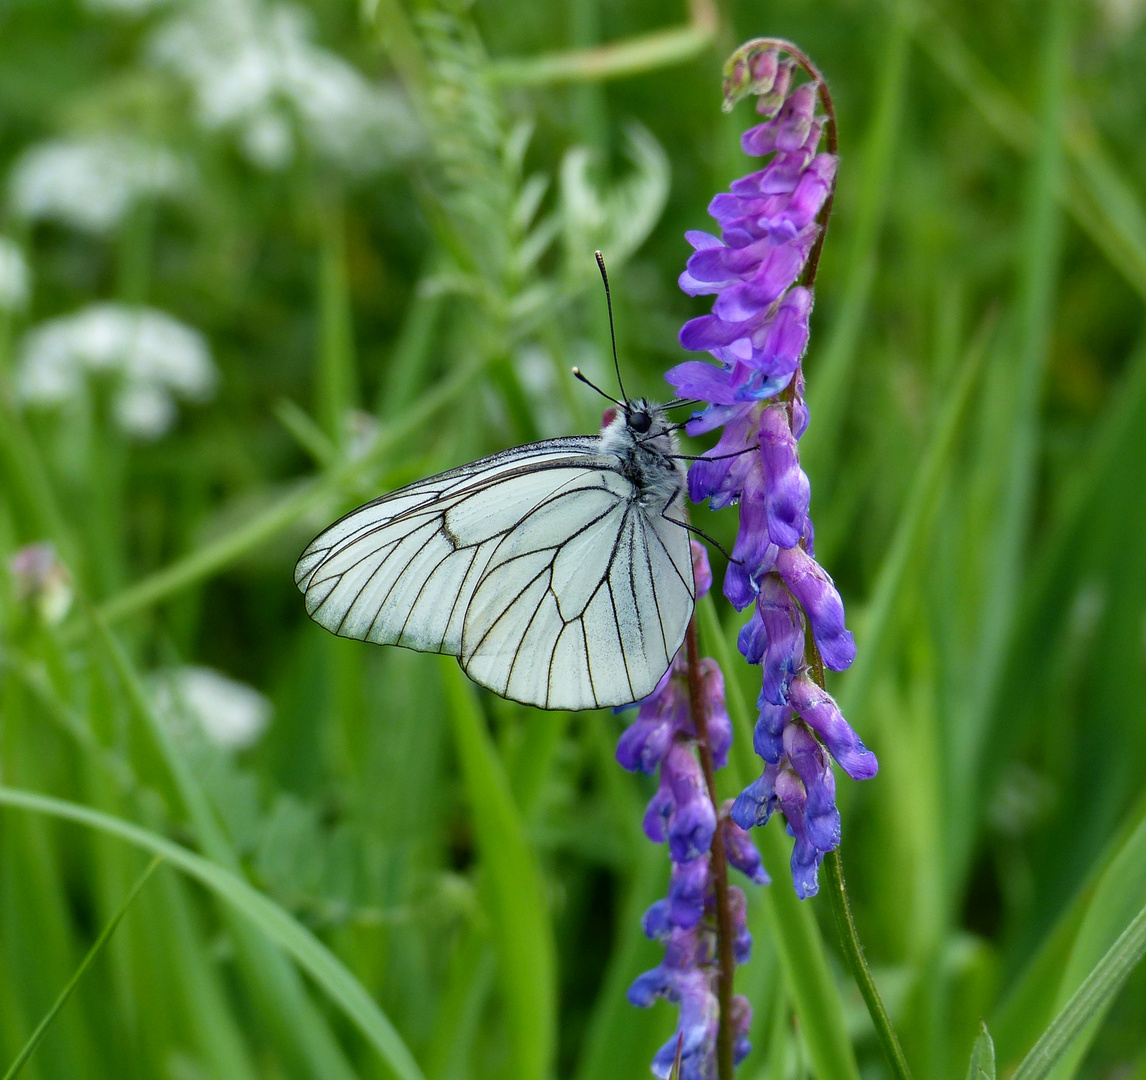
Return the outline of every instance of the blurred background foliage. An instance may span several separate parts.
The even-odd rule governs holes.
[[[980,1016],[989,1022],[1005,1076],[1146,899],[1146,341],[1146,142],[1146,6],[1139,0],[788,0],[708,2],[443,0],[5,0],[0,13],[0,767],[0,1064],[13,1059],[145,866],[144,848],[174,839],[204,859],[170,853],[25,1066],[24,1077],[333,1078],[638,1077],[674,1022],[668,1005],[638,1012],[622,996],[631,978],[660,959],[640,933],[639,913],[663,891],[668,862],[638,827],[649,786],[611,760],[623,718],[542,714],[474,692],[450,661],[332,639],[307,621],[290,577],[294,559],[314,531],[358,500],[521,440],[595,429],[600,403],[566,374],[574,362],[608,386],[607,325],[591,252],[602,247],[613,269],[617,328],[629,392],[663,396],[681,322],[704,309],[674,284],[710,198],[751,167],[737,145],[750,113],[719,114],[719,62],[740,40],[762,34],[791,37],[827,74],[839,112],[842,167],[806,365],[813,422],[805,443],[822,559],[844,590],[861,658],[832,688],[884,767],[873,784],[844,787],[844,853],[861,932],[917,1077],[962,1077]],[[842,969],[823,898],[796,904],[775,836],[764,848],[775,883],[750,897],[756,954],[739,978],[756,1011],[746,1078],[884,1076],[866,1013]],[[1139,972],[1055,1074],[1146,1079],[1146,977]],[[738,619],[720,603],[703,624],[705,649],[726,651]],[[734,516],[696,511],[700,526],[730,543]],[[830,979],[811,994],[806,973],[826,959]],[[750,702],[758,674],[729,667]],[[67,801],[32,806],[19,788]]]

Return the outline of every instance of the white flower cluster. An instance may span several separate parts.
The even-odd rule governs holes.
[[[184,666],[156,673],[152,681],[155,707],[162,717],[175,727],[188,720],[195,721],[213,744],[228,750],[239,750],[251,746],[268,726],[272,716],[272,703],[256,689],[210,668],[199,666]]]
[[[98,137],[54,140],[32,146],[15,162],[9,187],[12,209],[20,216],[30,220],[53,219],[89,232],[104,233],[114,230],[134,203],[141,199],[174,194],[187,184],[187,167],[168,150],[121,136]]]
[[[214,390],[216,373],[204,335],[160,311],[111,303],[96,303],[68,316],[54,318],[32,329],[24,338],[15,378],[16,395],[25,402],[48,405],[62,402],[82,393],[86,373],[107,373],[116,378],[115,418],[125,432],[139,438],[154,439],[168,431],[177,416],[173,395],[190,400],[206,400]]]
[[[21,249],[16,243],[4,237],[0,237],[0,310],[15,310],[24,307],[28,300],[30,289],[28,266]]]
[[[418,140],[418,130],[409,109],[397,91],[373,84],[346,60],[312,43],[309,15],[302,8],[288,4],[265,5],[258,0],[189,0],[184,11],[160,26],[149,44],[153,61],[179,75],[193,91],[199,123],[209,130],[228,129],[237,131],[243,153],[255,165],[271,170],[286,167],[297,153],[296,132],[301,134],[319,157],[359,175],[372,172],[411,152]]]

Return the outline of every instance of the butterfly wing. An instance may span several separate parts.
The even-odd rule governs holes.
[[[353,511],[317,537],[300,557],[295,575],[311,617],[339,636],[456,655],[470,677],[505,697],[546,708],[580,709],[626,704],[652,691],[682,642],[694,603],[691,554],[686,530],[675,519],[684,519],[679,501],[664,515],[646,510],[610,459],[601,457],[595,436],[550,440],[511,450],[406,487]]]
[[[598,441],[590,436],[549,440],[498,454],[405,487],[354,510],[324,531],[306,549],[296,565],[295,582],[304,594],[307,611],[319,624],[339,636],[456,655],[460,652],[462,623],[473,592],[495,547],[526,513],[562,485],[593,467]]]
[[[509,698],[545,708],[574,710],[628,704],[653,691],[682,643],[694,604],[691,550],[679,500],[663,515],[634,499],[630,481],[606,468],[573,479],[532,510],[495,548],[471,599],[463,627],[461,663],[470,678]]]

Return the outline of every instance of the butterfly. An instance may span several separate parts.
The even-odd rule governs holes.
[[[695,602],[692,553],[685,507],[686,475],[669,409],[685,402],[662,405],[625,396],[613,336],[613,359],[624,400],[611,399],[574,368],[574,375],[614,403],[598,435],[556,438],[510,449],[404,487],[351,511],[316,537],[299,558],[294,574],[311,618],[339,636],[456,656],[468,677],[504,697],[541,708],[574,710],[627,705],[653,692],[683,643]],[[611,301],[603,257],[595,252],[607,299],[612,334]]]
[[[326,529],[303,551],[294,573],[311,618],[339,636],[456,656],[469,678],[505,697],[542,708],[576,710],[629,704],[651,694],[683,643],[695,596],[690,540],[684,509],[686,482],[674,428],[664,407],[641,399],[622,402],[598,435],[551,439],[511,449],[404,487],[356,509]]]

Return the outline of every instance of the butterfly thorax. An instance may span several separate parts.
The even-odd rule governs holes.
[[[616,458],[619,472],[634,485],[636,499],[660,513],[683,493],[686,481],[685,471],[679,456],[679,446],[675,431],[662,407],[643,399],[637,399],[626,404],[601,431],[601,453]]]

